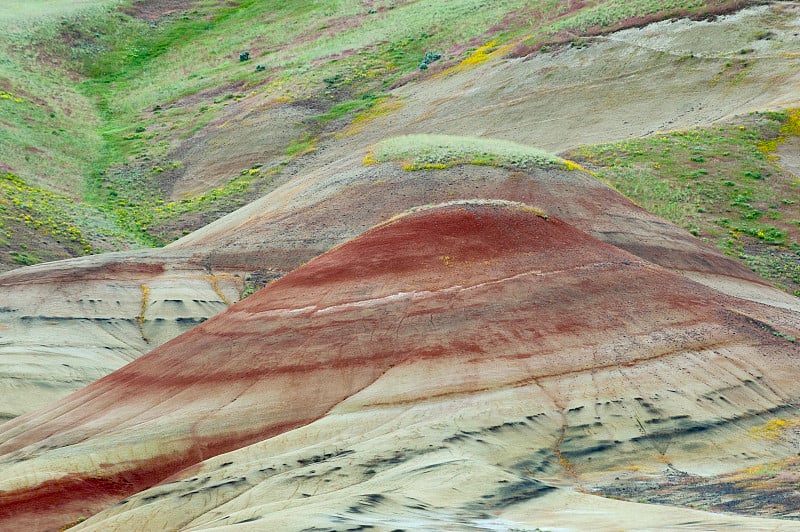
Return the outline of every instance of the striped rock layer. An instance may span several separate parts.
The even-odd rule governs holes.
[[[589,494],[617,479],[635,486],[677,474],[719,476],[796,456],[790,428],[796,425],[798,351],[791,338],[800,335],[800,313],[723,294],[601,240],[529,205],[502,201],[469,201],[421,209],[393,219],[320,256],[215,317],[48,408],[29,413],[0,426],[0,522],[1,528],[47,530],[92,515],[75,530],[202,529],[234,524],[254,530],[368,527],[424,530],[570,526],[619,526],[631,510]],[[648,516],[664,526],[693,519],[712,527],[783,523],[673,509]],[[579,512],[598,506],[593,518]]]

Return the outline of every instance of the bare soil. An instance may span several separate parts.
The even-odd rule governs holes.
[[[779,144],[777,150],[777,155],[780,157],[778,162],[781,167],[789,172],[794,176],[796,180],[800,180],[800,138],[796,137],[792,137],[785,142]]]
[[[210,322],[148,358],[167,362],[152,365],[153,377],[131,376],[127,395],[104,379],[99,386],[109,386],[108,404],[142,401],[142,411],[164,422],[162,434],[183,429],[183,420],[160,413],[141,391],[164,401],[184,400],[192,413],[230,392],[237,416],[212,404],[214,414],[251,429],[258,421],[279,424],[264,413],[264,394],[276,393],[278,410],[287,415],[305,416],[298,424],[303,425],[317,414],[305,406],[312,395],[311,407],[320,409],[319,393],[331,388],[332,378],[325,372],[347,362],[345,354],[366,367],[375,364],[374,389],[360,385],[351,374],[342,379],[355,391],[331,418],[335,424],[322,423],[287,432],[283,440],[243,448],[229,460],[243,475],[232,481],[228,461],[216,468],[212,461],[204,466],[219,480],[214,486],[243,493],[266,478],[247,468],[281,463],[293,472],[286,485],[267,485],[264,493],[279,495],[281,509],[290,507],[294,519],[308,519],[309,494],[321,484],[315,478],[307,495],[304,475],[295,475],[280,441],[294,453],[309,449],[309,442],[337,450],[352,444],[335,439],[349,434],[343,427],[374,425],[403,428],[388,434],[389,449],[397,450],[397,441],[450,453],[436,462],[404,466],[402,451],[388,458],[379,455],[377,432],[364,430],[352,436],[369,438],[361,447],[360,463],[343,464],[360,473],[383,463],[398,466],[396,478],[382,472],[380,483],[359,477],[331,492],[385,490],[368,501],[374,506],[383,498],[399,498],[402,489],[434,502],[439,494],[473,490],[475,497],[466,501],[492,511],[520,508],[553,486],[575,486],[582,467],[586,471],[601,471],[603,460],[615,468],[630,466],[630,453],[636,452],[662,469],[649,478],[644,473],[597,485],[600,494],[663,504],[796,518],[797,494],[793,490],[798,477],[794,464],[781,464],[780,472],[739,472],[739,478],[729,470],[766,462],[765,453],[784,458],[797,453],[792,443],[747,438],[747,426],[755,411],[766,418],[787,405],[797,404],[795,346],[757,323],[773,323],[797,331],[797,315],[713,292],[627,254],[616,263],[598,262],[596,268],[558,270],[564,267],[555,247],[569,248],[568,258],[584,258],[586,251],[559,240],[570,228],[560,225],[549,245],[533,254],[551,257],[555,274],[570,276],[568,281],[550,284],[538,271],[529,283],[515,280],[513,296],[501,297],[489,290],[484,296],[430,298],[436,309],[419,304],[415,312],[396,296],[421,290],[410,276],[408,286],[398,286],[401,266],[412,270],[420,261],[395,262],[380,246],[360,247],[351,243],[248,301],[232,314],[243,331],[257,340],[232,343],[234,324]],[[352,232],[382,208],[374,200],[382,188],[400,198],[407,192],[401,185],[418,181],[414,203],[450,192],[436,183],[434,173],[400,174],[395,183],[386,180],[397,169],[363,167],[359,165],[371,144],[398,133],[447,133],[457,135],[501,137],[558,152],[583,143],[609,142],[644,135],[660,130],[711,124],[753,110],[800,105],[797,39],[798,3],[765,5],[714,21],[672,21],[591,39],[588,47],[573,47],[483,65],[465,72],[440,73],[412,86],[401,87],[393,93],[405,103],[403,108],[344,138],[329,138],[315,152],[294,161],[284,179],[296,178],[269,196],[184,239],[160,255],[153,251],[148,260],[175,267],[168,253],[196,254],[191,260],[211,265],[218,250],[242,261],[255,249],[254,261],[295,264],[325,250],[342,226],[330,222],[350,219]],[[232,104],[227,119],[210,124],[194,139],[179,148],[188,165],[166,182],[175,197],[213,186],[250,165],[281,157],[286,145],[298,131],[306,112],[291,106],[268,110],[249,107],[247,100]],[[586,200],[571,202],[568,208],[585,211],[586,231],[606,235],[618,247],[621,239],[640,250],[651,244],[659,222],[630,210],[609,211],[608,197],[585,187],[572,191]],[[420,283],[434,291],[473,279],[475,272],[491,271],[483,266],[494,254],[459,257],[450,240],[436,241],[438,222],[418,238],[430,249],[419,278],[425,281],[434,271],[453,278],[447,284]],[[277,361],[295,365],[299,354],[320,356],[312,361],[322,376],[317,386],[308,383],[309,367],[298,364],[282,389],[269,382],[259,397],[248,402],[241,378],[257,374],[255,363],[263,364],[263,374],[275,375],[273,360],[283,351],[264,348],[269,342],[285,341],[286,356]],[[566,208],[556,198],[564,185],[542,174],[538,190],[518,176],[508,176],[508,188],[527,188],[532,202],[549,198],[546,207],[556,211],[555,221]],[[334,301],[354,316],[335,322],[331,314],[308,320],[309,308],[280,307],[282,297],[295,304],[322,305],[338,294],[342,301]],[[194,4],[172,1],[139,2],[134,7],[138,17],[155,21]],[[226,430],[221,443],[187,441],[194,449],[210,449],[211,455],[258,439],[249,432],[238,441]],[[81,259],[110,275],[105,281],[109,303],[121,301],[114,272],[106,269],[108,257]],[[582,521],[580,529],[595,526],[594,505],[585,501],[560,511]],[[552,476],[520,487],[520,470],[536,458],[549,457],[539,476]],[[480,366],[483,347],[498,349],[485,339],[496,333],[496,344],[520,342],[514,349],[502,348],[503,360]],[[506,473],[497,465],[504,453],[518,491],[497,488],[497,493],[480,493]],[[328,515],[342,516],[360,512],[353,520],[362,519],[370,505],[354,505],[344,496]],[[39,426],[46,438],[53,438],[55,447],[73,435],[60,430],[77,422]],[[327,293],[319,280],[349,274],[347,291]],[[642,228],[643,239],[602,224],[615,217]],[[133,281],[131,322],[141,312],[142,281]],[[74,313],[85,293],[59,299],[58,311]],[[374,262],[391,270],[381,282],[364,282]],[[244,246],[284,232],[285,247]],[[254,311],[289,312],[283,329]],[[436,365],[447,342],[463,360]],[[614,500],[611,522],[631,518],[631,505],[617,506]],[[50,322],[36,330],[29,324],[29,337],[42,336],[42,343],[54,335]],[[460,176],[457,168],[448,177],[460,177],[460,187],[481,178],[475,168]],[[188,478],[177,486],[206,505],[208,495],[194,490]],[[485,394],[473,402],[456,387],[466,382]],[[404,353],[413,363],[404,368],[379,357]],[[770,41],[756,38],[753,29],[768,24],[776,29]],[[530,411],[521,411],[518,394],[523,384],[529,388]],[[493,389],[489,379],[508,374],[511,383],[506,389]],[[421,421],[427,404],[438,418],[430,430]],[[33,285],[43,268],[13,274]],[[226,498],[237,511],[255,499],[246,497]],[[740,49],[751,48],[747,65],[725,66],[741,57]],[[499,324],[495,332],[481,313],[495,312]],[[355,413],[391,409],[391,419]],[[664,471],[664,457],[689,462]],[[395,243],[414,242],[418,235],[394,234]],[[550,373],[532,376],[530,382],[519,381],[533,367]],[[186,386],[192,379],[207,379],[213,388]],[[116,461],[124,447],[111,440],[109,451]],[[469,429],[489,418],[498,420],[481,432]],[[166,494],[143,495],[145,503],[166,501]],[[430,507],[409,506],[415,515],[433,515]],[[259,223],[271,224],[273,232],[247,231]],[[780,153],[787,168],[797,168],[791,154]],[[500,237],[529,239],[535,230]],[[543,349],[549,357],[545,364],[530,351]],[[352,329],[353,346],[343,345],[344,332]],[[748,288],[770,296],[770,289],[753,283]],[[208,370],[223,366],[232,371],[223,381],[222,373]],[[451,478],[445,490],[430,479]],[[336,194],[324,199],[325,186],[338,187]],[[531,308],[519,310],[519,319],[511,311],[530,300]],[[130,504],[145,513],[158,505]],[[159,379],[188,392],[177,395]],[[52,449],[42,445],[43,468]],[[98,408],[104,422],[113,423],[112,415]],[[727,439],[708,436],[710,430],[721,430]],[[606,291],[600,295],[598,279],[607,279]],[[187,359],[198,366],[182,375]],[[442,389],[458,397],[450,406]],[[298,410],[286,414],[287,397]],[[502,408],[514,408],[514,416],[503,417]],[[460,432],[439,436],[443,426]],[[705,519],[727,520],[726,516],[705,514]],[[84,416],[87,410],[71,409],[69,415]],[[518,359],[530,358],[530,365],[517,367]],[[730,276],[734,284],[747,284],[746,279]],[[452,508],[450,501],[439,499],[440,508]],[[118,375],[135,374],[143,363]],[[507,507],[487,501],[496,495]],[[292,420],[275,432],[296,427]],[[196,294],[181,298],[203,303]],[[531,448],[532,435],[544,442]],[[485,459],[462,462],[469,454]],[[297,292],[281,295],[281,285]],[[142,457],[132,451],[130,465]],[[637,507],[646,515],[659,510]],[[414,403],[413,413],[399,410]],[[210,432],[216,425],[204,424],[201,428]],[[158,303],[175,303],[174,295]],[[687,509],[665,511],[686,515]],[[257,281],[271,276],[265,269]],[[453,466],[452,474],[436,474]],[[604,254],[611,246],[597,244]],[[323,329],[324,319],[336,325]],[[426,478],[429,469],[443,468]],[[63,463],[54,451],[53,463]],[[184,500],[173,508],[188,508]],[[522,334],[540,335],[534,341]],[[611,501],[596,503],[606,509]]]

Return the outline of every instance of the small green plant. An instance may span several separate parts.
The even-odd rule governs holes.
[[[424,70],[428,69],[430,64],[437,61],[441,58],[441,54],[430,52],[426,52],[424,57],[418,66],[419,70]]]
[[[10,251],[11,260],[13,263],[26,266],[36,264],[42,262],[39,258],[32,254],[26,252]]]
[[[784,339],[790,343],[794,343],[798,340],[793,336],[787,333],[786,333],[779,331],[775,331],[774,334],[778,337]]]
[[[59,532],[63,532],[76,526],[82,523],[82,522],[86,521],[87,518],[83,517],[81,517],[76,520],[63,526],[59,529]]]
[[[288,156],[300,156],[315,150],[318,140],[313,134],[306,134],[287,147],[285,151]]]

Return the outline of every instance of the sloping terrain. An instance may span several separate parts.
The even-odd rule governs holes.
[[[7,274],[0,283],[0,290],[3,294],[0,329],[0,422],[59,399],[122,366],[162,343],[184,332],[225,308],[240,297],[242,281],[232,276],[211,274],[200,266],[177,268],[145,256],[119,256],[114,262],[60,263],[37,267],[21,274]]]
[[[706,22],[675,22],[608,35],[582,48],[566,47],[524,59],[493,61],[425,79],[396,91],[397,104],[320,143],[316,150],[287,165],[281,186],[257,201],[163,249],[100,255],[0,275],[5,298],[0,306],[4,360],[2,382],[13,398],[1,411],[10,418],[78,388],[224,309],[228,303],[397,213],[414,206],[456,199],[490,198],[549,205],[552,213],[597,237],[661,265],[685,272],[730,293],[785,306],[796,306],[796,300],[765,289],[752,274],[680,230],[645,213],[580,171],[459,166],[438,170],[406,172],[393,162],[364,167],[362,161],[374,145],[393,134],[440,131],[490,133],[557,150],[598,139],[618,140],[669,127],[664,116],[683,117],[671,126],[696,124],[746,110],[750,104],[794,103],[791,22],[798,14],[791,4],[759,7],[718,21],[734,37],[723,42],[698,38],[712,27]],[[203,153],[219,154],[231,145],[253,150],[240,136],[251,135],[251,126],[265,132],[274,121],[282,128],[286,115],[276,114],[282,107],[260,110],[248,98],[230,103],[224,120],[198,132],[191,162],[183,170],[190,173],[204,166]],[[740,82],[711,84],[716,69],[743,46],[758,46],[755,66]],[[702,102],[692,105],[674,95],[676,79]],[[112,275],[93,272],[131,271],[130,262],[147,265],[121,283]],[[760,39],[750,28],[770,20],[775,29],[770,40]],[[582,109],[589,93],[608,102],[594,109]],[[206,138],[221,146],[218,151],[201,149]],[[502,130],[503,124],[519,124],[528,119],[518,131]],[[62,342],[52,342],[55,320]],[[643,111],[655,101],[659,102],[659,110]],[[53,278],[58,280],[58,292],[52,291]],[[249,127],[230,127],[237,120]]]
[[[71,255],[124,249],[0,272],[0,529],[195,530],[225,527],[255,530],[792,529],[798,514],[800,424],[797,381],[800,277],[800,205],[797,152],[800,135],[800,5],[796,2],[476,2],[290,2],[178,0],[50,2],[47,7],[14,1],[9,17],[0,9],[0,269]]]
[[[777,2],[722,17],[751,3],[732,0],[655,2],[610,0],[585,3],[550,1],[538,5],[516,0],[490,5],[473,0],[433,4],[423,2],[319,3],[172,1],[54,0],[44,9],[36,2],[14,2],[14,16],[2,17],[0,118],[4,125],[0,147],[0,186],[18,201],[0,202],[0,269],[62,257],[167,243],[259,197],[307,168],[302,155],[321,145],[355,118],[398,116],[360,140],[370,144],[395,131],[477,134],[510,139],[556,152],[586,142],[605,142],[669,128],[687,127],[761,108],[796,106],[796,3]],[[636,27],[671,17],[694,17],[613,33],[614,29]],[[350,153],[354,144],[336,144]]]
[[[420,205],[456,199],[501,199],[545,206],[548,214],[557,216],[602,240],[626,249],[642,258],[680,272],[689,273],[743,297],[797,309],[797,300],[769,287],[748,270],[674,226],[647,213],[585,173],[554,168],[535,168],[525,171],[469,165],[443,170],[408,172],[393,162],[362,168],[358,160],[345,160],[340,164],[354,169],[330,175],[327,168],[283,187],[249,207],[163,250],[91,257],[25,269],[0,276],[0,284],[6,294],[14,294],[13,304],[0,310],[3,326],[3,386],[13,401],[6,402],[4,415],[9,418],[33,409],[81,387],[181,333],[238,300],[250,271],[266,280],[276,279],[316,256],[402,211]]]
[[[637,470],[657,479],[671,471],[714,475],[795,455],[797,450],[788,441],[746,437],[750,431],[778,417],[796,423],[796,347],[784,337],[800,334],[799,314],[725,296],[594,238],[525,204],[473,201],[422,209],[392,220],[319,257],[220,315],[56,404],[2,425],[2,517],[7,527],[45,529],[93,513],[173,475],[171,481],[81,525],[102,530],[169,529],[249,522],[252,529],[398,523],[423,519],[479,527],[480,522],[559,487],[589,485]],[[245,447],[198,470],[201,460]],[[516,513],[512,522],[537,527]]]

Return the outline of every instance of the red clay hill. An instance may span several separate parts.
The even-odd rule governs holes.
[[[164,248],[108,254],[33,266],[0,275],[0,291],[6,295],[8,303],[0,305],[0,328],[5,340],[0,346],[0,394],[7,400],[0,404],[0,420],[13,418],[60,399],[107,374],[222,311],[240,298],[245,279],[275,279],[384,221],[415,206],[462,199],[497,199],[547,206],[548,213],[602,241],[733,295],[797,308],[797,299],[772,288],[747,268],[682,229],[648,213],[585,172],[554,167],[519,170],[462,164],[448,169],[408,172],[395,162],[364,167],[359,154],[306,174],[251,204]]]
[[[798,400],[793,384],[800,366],[795,345],[785,338],[800,333],[798,314],[728,297],[612,246],[526,204],[472,201],[419,209],[389,221],[315,259],[214,318],[56,404],[13,420],[0,427],[0,529],[51,530],[132,497],[81,525],[99,530],[178,529],[233,499],[256,513],[248,517],[254,529],[278,529],[287,524],[263,506],[313,496],[298,488],[255,490],[277,470],[265,467],[277,454],[310,452],[321,442],[337,451],[293,462],[298,469],[339,456],[350,456],[337,474],[347,478],[349,489],[364,485],[364,463],[379,470],[374,454],[385,436],[404,449],[448,450],[449,456],[473,472],[489,466],[519,476],[524,453],[540,462],[528,466],[527,500],[558,485],[602,477],[624,463],[722,469],[788,457],[786,446],[743,439],[741,434]],[[436,490],[453,490],[475,501],[438,502],[437,512],[455,505],[468,521],[509,507],[509,500],[471,492],[486,488],[483,482],[459,492],[458,474],[436,482]],[[351,490],[315,491],[315,513],[293,517],[326,524],[353,505]],[[410,474],[387,477],[375,501],[394,493],[426,499],[431,484]],[[228,466],[251,470],[198,490],[198,471],[211,468],[205,483]],[[159,494],[134,494],[170,479]],[[515,443],[522,430],[532,430],[524,446]],[[231,460],[203,463],[217,455],[230,452]],[[701,444],[714,430],[717,448]],[[412,423],[401,421],[409,411],[419,411]],[[497,421],[482,435],[476,425]],[[295,469],[290,484],[306,478]],[[243,463],[236,453],[251,453]]]

